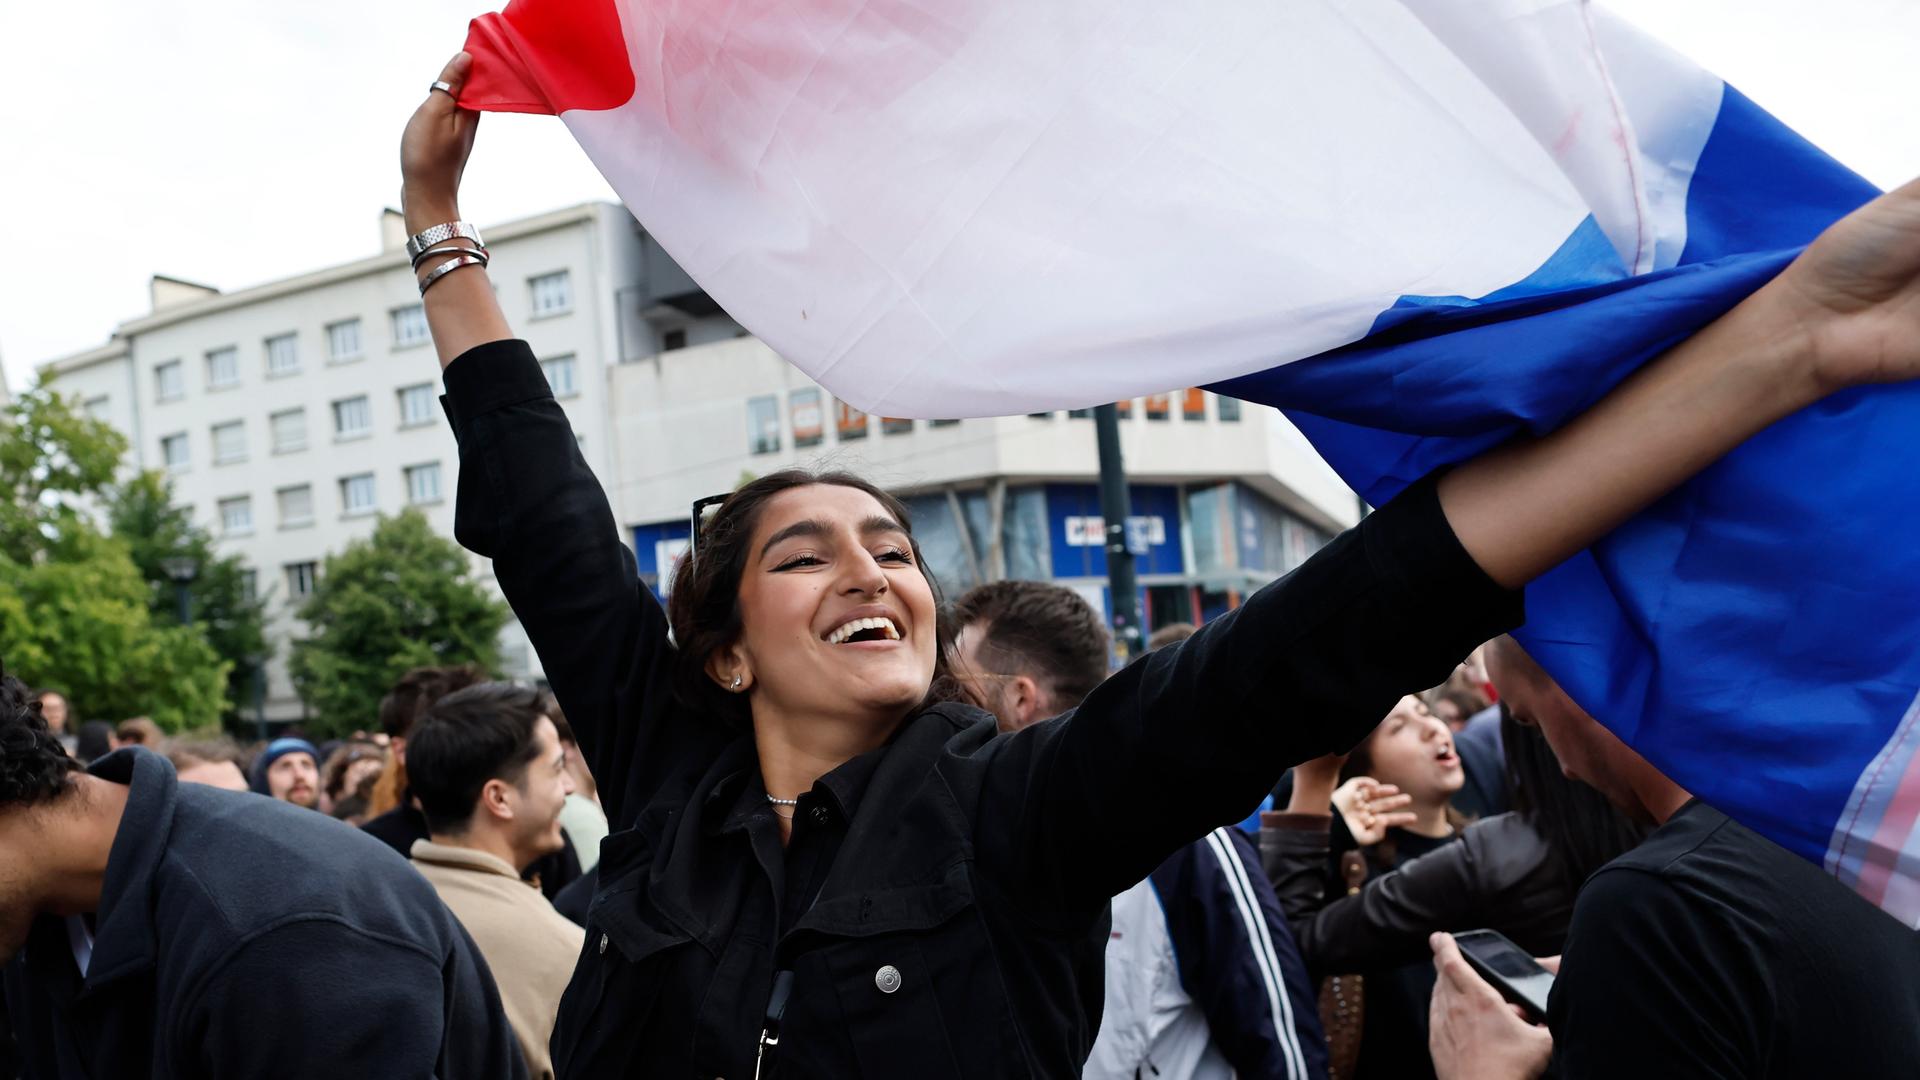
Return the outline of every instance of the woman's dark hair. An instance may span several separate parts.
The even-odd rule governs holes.
[[[1499,705],[1510,803],[1546,842],[1576,888],[1604,864],[1640,844],[1648,831],[1617,810],[1594,788],[1565,776],[1543,733],[1536,727],[1519,723],[1504,702]]]
[[[531,688],[496,682],[477,685],[453,692],[435,702],[412,723],[407,746],[409,781],[431,831],[456,835],[465,831],[484,786],[494,778],[518,785],[537,753],[535,733],[541,713],[539,692]]]
[[[706,522],[690,555],[680,563],[673,576],[668,605],[670,622],[677,648],[673,678],[677,695],[689,707],[724,718],[745,728],[751,718],[745,695],[729,693],[716,685],[705,669],[711,658],[737,641],[743,629],[738,599],[740,584],[752,554],[749,546],[766,502],[786,491],[815,484],[852,488],[872,496],[908,535],[914,562],[932,590],[936,609],[941,606],[939,586],[912,535],[909,511],[898,499],[861,477],[846,471],[788,468],[751,481],[731,494]],[[951,629],[944,620],[936,620],[937,643],[933,679],[923,706],[943,701],[966,701],[962,689],[950,672]]]
[[[52,802],[71,789],[70,775],[81,770],[81,765],[68,755],[61,743],[49,730],[40,712],[40,705],[23,683],[0,669],[0,812]]]

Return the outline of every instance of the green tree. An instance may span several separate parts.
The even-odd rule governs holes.
[[[65,538],[63,557],[24,562],[0,554],[0,653],[9,671],[32,685],[60,687],[85,717],[113,721],[144,714],[171,732],[215,723],[225,704],[227,668],[196,628],[155,625],[147,605],[148,590],[123,543],[90,531],[74,531]]]
[[[475,578],[469,555],[452,541],[435,533],[420,512],[410,510],[394,517],[381,517],[368,541],[357,541],[325,561],[313,593],[298,613],[309,627],[308,637],[292,646],[292,677],[316,718],[309,726],[317,735],[336,735],[372,726],[378,701],[405,670],[422,665],[473,662],[491,670],[498,668],[498,634],[508,620],[510,611]]]
[[[65,539],[94,532],[83,509],[88,501],[101,496],[112,484],[128,443],[114,428],[73,408],[70,401],[37,387],[0,409],[0,553],[24,564],[54,552]]]
[[[112,533],[126,544],[138,571],[148,584],[148,606],[157,625],[178,625],[177,587],[163,565],[168,558],[185,557],[194,563],[197,573],[188,587],[190,620],[229,668],[225,722],[232,726],[240,722],[240,712],[253,698],[255,679],[266,653],[263,601],[249,596],[249,568],[236,556],[220,556],[208,530],[194,523],[188,510],[174,506],[170,480],[158,471],[146,471],[110,491],[106,501]]]
[[[227,670],[197,628],[156,625],[148,607],[148,590],[124,542],[100,534],[86,510],[106,495],[127,445],[109,425],[88,417],[51,392],[37,387],[0,410],[0,656],[9,671],[32,684],[59,687],[71,695],[81,715],[111,720],[146,714],[171,731],[205,725],[220,716]]]

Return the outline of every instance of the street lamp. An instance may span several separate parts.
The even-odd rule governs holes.
[[[193,557],[185,555],[164,557],[160,562],[164,571],[174,583],[179,623],[184,626],[191,622],[190,596],[189,587],[197,576],[198,563]]]

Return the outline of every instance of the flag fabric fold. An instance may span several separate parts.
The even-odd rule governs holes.
[[[1877,192],[1716,78],[1598,7],[1575,0],[1217,0],[1194,8],[1125,0],[1062,0],[1038,7],[979,0],[702,0],[520,0],[473,23],[466,107],[558,114],[649,232],[731,315],[846,402],[894,416],[1015,415],[1200,385],[1283,409],[1354,488],[1378,504],[1418,477],[1524,432],[1547,432],[1772,278],[1814,235]],[[1845,392],[1773,427],[1610,537],[1529,587],[1528,647],[1586,708],[1687,789],[1827,870],[1908,925],[1920,926],[1920,543],[1920,387]]]

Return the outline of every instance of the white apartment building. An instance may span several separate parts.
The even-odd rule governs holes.
[[[657,590],[687,541],[690,503],[790,464],[839,466],[862,473],[905,496],[926,556],[951,596],[975,582],[1015,576],[1058,580],[1107,605],[1094,428],[1086,413],[921,421],[871,417],[839,402],[731,320],[616,204],[588,204],[484,229],[494,259],[490,271],[511,326],[531,343],[611,500],[643,576]],[[286,642],[302,631],[292,613],[311,589],[326,556],[369,534],[376,516],[415,506],[450,536],[458,454],[439,402],[439,373],[396,217],[389,211],[380,255],[232,293],[156,276],[151,313],[120,325],[105,345],[42,365],[41,378],[129,436],[132,467],[167,469],[180,502],[250,566],[270,612],[267,717],[295,721],[304,711],[286,672]],[[1123,403],[1123,447],[1132,485],[1132,536],[1149,627],[1212,616],[1294,565],[1359,514],[1356,498],[1278,412],[1191,388]],[[508,675],[538,675],[538,662],[516,623],[502,636]]]
[[[451,536],[458,466],[456,445],[439,403],[440,375],[398,220],[390,210],[382,221],[383,251],[367,259],[231,293],[161,277],[154,278],[152,312],[119,325],[108,344],[43,365],[41,378],[129,436],[132,468],[163,468],[171,474],[177,499],[219,538],[220,549],[244,558],[268,607],[274,654],[268,666],[267,716],[275,720],[297,720],[303,709],[287,674],[285,641],[300,630],[291,613],[310,591],[326,556],[369,534],[377,515],[418,507],[439,531]],[[614,474],[602,387],[624,335],[649,352],[676,327],[669,307],[654,324],[617,315],[617,297],[649,277],[649,241],[617,204],[586,204],[483,230],[494,258],[490,271],[510,323],[532,344],[575,427],[587,459],[602,476]],[[503,641],[510,674],[531,674],[536,663],[515,625]]]

